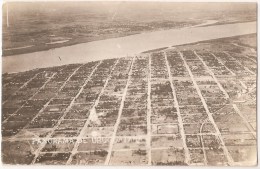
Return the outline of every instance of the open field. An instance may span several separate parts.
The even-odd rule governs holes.
[[[256,127],[256,75],[257,71],[256,34],[206,41],[160,49],[133,56],[55,67],[36,69],[19,73],[3,74],[2,131],[3,138],[2,155],[3,164],[66,164],[97,165],[198,165],[221,166],[237,166],[246,165],[253,166],[257,164]]]
[[[7,19],[7,3],[3,7],[3,56],[14,55],[46,50],[88,42],[137,34],[154,31],[162,30],[175,29],[192,26],[204,23],[208,20],[215,20],[217,24],[223,24],[243,22],[249,22],[256,21],[256,4],[251,4],[244,8],[247,5],[238,3],[234,4],[225,3],[225,5],[200,3],[201,5],[174,3],[160,2],[156,3],[148,2],[113,2],[108,3],[104,2],[79,2],[75,3],[69,2],[63,2],[62,6],[58,3],[52,2],[30,3],[21,3],[15,2],[13,3],[8,3],[8,22]],[[203,12],[200,7],[204,7]]]

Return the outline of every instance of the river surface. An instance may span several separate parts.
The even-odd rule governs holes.
[[[189,27],[178,29],[165,30],[146,33],[139,34],[123,37],[90,42],[48,50],[49,51],[41,51],[32,53],[8,56],[2,57],[3,73],[8,72],[19,72],[39,68],[55,66],[74,63],[82,63],[99,60],[128,56],[137,54],[147,50],[189,43],[200,41],[247,34],[256,33],[256,22],[249,22],[245,23],[241,23],[221,25],[217,25],[205,27]]]

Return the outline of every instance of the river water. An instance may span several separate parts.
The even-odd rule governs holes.
[[[165,30],[146,33],[139,34],[123,37],[90,42],[48,50],[49,51],[41,51],[32,53],[8,56],[2,57],[3,69],[3,73],[8,72],[17,72],[29,70],[36,68],[48,67],[74,63],[84,63],[86,62],[112,58],[128,56],[140,53],[144,51],[159,48],[195,42],[205,40],[215,39],[224,37],[228,37],[247,34],[256,33],[256,22],[249,22],[245,23],[241,23],[209,26],[205,27],[189,27],[178,29]]]

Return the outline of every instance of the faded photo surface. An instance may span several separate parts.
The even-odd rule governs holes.
[[[192,166],[257,166],[256,78],[257,74],[257,4],[233,2],[226,3],[158,2],[67,2],[57,1],[55,2],[4,2],[2,13],[2,65],[2,122],[2,142],[1,159],[3,164],[42,165],[112,165],[145,166],[149,165]]]

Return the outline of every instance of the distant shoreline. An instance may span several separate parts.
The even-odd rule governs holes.
[[[149,30],[151,31],[135,32],[130,32],[123,34],[118,34],[104,35],[93,38],[87,39],[87,37],[80,39],[68,39],[70,40],[63,42],[65,43],[55,43],[45,44],[45,46],[41,46],[31,45],[24,47],[14,47],[13,49],[7,48],[9,49],[2,49],[2,57],[10,56],[15,55],[26,54],[43,51],[46,51],[54,49],[59,48],[76,45],[79,44],[92,42],[96,41],[109,39],[116,38],[124,37],[132,35],[147,33],[157,31],[159,30]],[[187,29],[189,27],[204,27],[220,25],[228,24],[241,23],[248,23],[253,21],[241,22],[242,21],[227,23],[219,23],[218,21],[215,23],[211,24],[211,23],[203,25],[200,24],[191,26],[187,26]],[[172,30],[170,29],[161,29],[164,30]],[[181,29],[179,28],[171,28],[174,29]],[[186,27],[180,27],[182,28],[186,28]]]
[[[36,46],[32,45],[28,48],[18,47],[13,47],[18,49],[11,50],[7,49],[2,49],[3,51],[2,57],[10,56],[15,55],[26,54],[43,51],[47,51],[53,49],[59,48],[76,45],[78,44],[87,43],[95,41],[104,40],[114,38],[124,37],[126,36],[138,34],[142,34],[141,33],[137,33],[134,32],[130,33],[122,35],[109,35],[101,36],[95,39],[91,40],[86,40],[82,39],[78,40],[77,39],[69,40],[63,43],[59,43],[47,44],[44,46]],[[150,31],[145,32],[146,33]]]
[[[73,63],[86,63],[90,61],[102,60],[109,58],[115,58],[140,54],[145,51],[185,44],[206,40],[216,39],[241,35],[256,33],[256,22],[248,23],[229,24],[207,27],[194,27],[178,29],[156,31],[152,32],[133,35],[118,38],[114,38],[69,46],[46,51],[41,51],[32,53],[10,56],[2,57],[3,68],[3,72],[20,72],[37,68],[65,65]]]
[[[25,54],[43,51],[47,51],[52,49],[64,47],[71,46],[79,44],[92,42],[96,41],[109,39],[113,38],[117,38],[124,37],[132,35],[147,33],[158,31],[159,30],[143,30],[145,31],[137,32],[127,32],[123,34],[114,34],[104,35],[88,39],[86,38],[88,37],[84,37],[81,39],[70,39],[68,40],[63,43],[46,43],[45,46],[30,45],[25,47],[16,47],[5,49],[3,49],[2,57],[3,55],[3,57],[15,55]],[[195,25],[181,27],[173,28],[163,28],[160,30],[164,30],[179,29],[193,27],[200,27],[204,26],[211,25],[212,20],[209,20],[209,21]],[[217,22],[219,21],[214,21]]]

